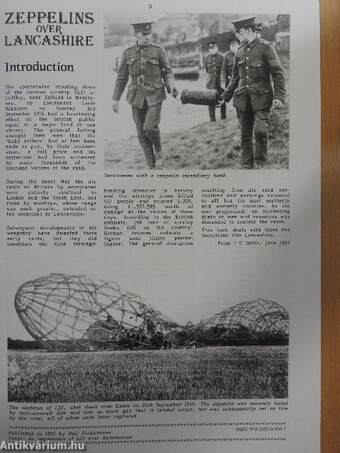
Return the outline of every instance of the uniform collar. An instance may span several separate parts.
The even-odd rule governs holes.
[[[221,55],[220,52],[215,52],[217,53],[213,55],[209,54],[210,57],[213,58],[217,56]]]
[[[253,48],[251,47],[253,47],[259,42],[259,38],[257,37],[255,37],[252,41],[247,43],[247,47]]]
[[[136,51],[141,51],[139,50],[143,49],[152,45],[152,43],[147,44],[143,45],[138,44],[138,42],[136,42]]]

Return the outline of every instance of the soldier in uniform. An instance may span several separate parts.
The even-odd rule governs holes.
[[[262,27],[263,29],[262,23],[256,23],[255,26],[256,36],[260,39],[262,36]]]
[[[223,61],[221,73],[221,83],[222,87],[226,88],[228,85],[232,77],[232,72],[234,61],[235,56],[239,43],[236,39],[233,39],[230,43],[229,47],[229,51],[226,52],[224,56]]]
[[[234,105],[238,112],[241,131],[242,164],[243,168],[254,168],[254,162],[258,166],[263,166],[267,157],[267,146],[269,127],[269,120],[271,108],[279,109],[283,106],[285,99],[285,76],[276,51],[268,42],[258,38],[256,34],[255,17],[233,21],[237,35],[241,42],[236,54],[231,79],[222,97],[228,103],[234,96]],[[253,131],[255,136],[255,156],[253,152]]]
[[[136,44],[124,51],[118,73],[113,95],[113,110],[118,114],[120,98],[130,78],[127,94],[127,100],[132,107],[132,112],[137,131],[139,142],[144,152],[149,168],[155,168],[155,160],[161,155],[161,140],[159,128],[162,104],[166,97],[165,89],[175,98],[178,93],[174,85],[174,77],[165,50],[151,41],[152,29],[152,22],[132,23],[137,40]]]
[[[216,41],[209,41],[208,44],[209,53],[206,59],[205,64],[205,68],[208,76],[207,80],[206,89],[215,89],[220,93],[224,91],[221,85],[221,73],[223,61],[223,55],[218,52],[218,46]],[[215,111],[216,109],[214,105],[209,105],[209,113],[210,121],[216,121],[216,116]],[[221,105],[221,119],[226,119],[226,106],[224,102]]]
[[[228,85],[230,81],[232,76],[232,72],[234,61],[235,56],[239,43],[236,39],[234,39],[230,42],[229,47],[229,51],[227,51],[223,58],[223,61],[221,73],[221,83],[223,88],[225,89]],[[240,149],[239,145],[233,145],[237,148]],[[225,102],[222,106],[226,106]]]

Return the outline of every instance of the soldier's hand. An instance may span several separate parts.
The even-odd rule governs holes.
[[[224,99],[225,91],[222,87],[221,89],[217,91],[218,95],[218,99],[221,104],[222,101],[222,105],[225,101],[225,97]]]
[[[116,113],[120,112],[119,111],[119,101],[113,101],[113,111]]]
[[[274,99],[273,102],[273,109],[281,109],[283,107],[283,103],[282,101],[278,99]]]
[[[179,93],[177,89],[175,88],[177,87],[173,87],[171,90],[171,96],[176,99],[176,97],[177,97]]]
[[[221,89],[218,94],[219,94],[219,100],[216,106],[219,108],[223,106],[222,105],[226,103],[224,96],[225,92],[225,90]]]

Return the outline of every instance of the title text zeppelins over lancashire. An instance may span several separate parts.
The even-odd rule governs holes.
[[[81,34],[69,34],[65,32],[65,26],[73,26],[90,25],[94,23],[94,12],[75,12],[71,11],[67,12],[53,11],[9,11],[4,13],[4,25],[14,25],[18,27],[25,27],[25,34],[16,34],[12,35],[8,34],[4,35],[5,42],[5,46],[74,46],[81,47],[94,45],[94,36]],[[33,26],[33,32],[27,34],[26,30],[29,25]]]

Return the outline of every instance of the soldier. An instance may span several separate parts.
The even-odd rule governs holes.
[[[229,47],[229,49],[224,56],[223,61],[221,73],[221,83],[222,87],[226,88],[227,87],[232,76],[232,70],[235,56],[239,43],[236,39],[234,39],[230,42]]]
[[[255,26],[256,36],[260,39],[262,36],[262,27],[263,29],[262,23],[256,23]]]
[[[227,87],[232,76],[232,72],[234,61],[235,56],[239,43],[237,39],[233,39],[230,43],[229,45],[229,49],[224,56],[223,61],[221,73],[221,83],[223,88]],[[235,145],[235,149],[236,148],[240,149],[239,145]],[[221,104],[224,105],[226,104]]]
[[[205,68],[208,76],[207,80],[206,89],[215,89],[220,93],[224,91],[221,87],[221,72],[223,61],[223,55],[218,52],[218,46],[216,41],[212,40],[208,42],[209,55],[206,58],[205,64]],[[215,110],[216,109],[214,105],[209,105],[209,113],[210,121],[216,121]],[[226,119],[226,106],[224,102],[220,105],[221,109],[221,119]]]
[[[165,50],[160,46],[152,43],[151,39],[152,31],[152,22],[132,23],[137,40],[136,44],[124,51],[118,73],[113,95],[113,111],[118,114],[119,106],[119,101],[130,77],[130,82],[127,93],[127,100],[132,107],[132,112],[137,131],[139,142],[144,152],[149,168],[154,168],[156,157],[159,158],[161,153],[161,140],[159,128],[162,104],[166,97],[164,86],[172,96],[176,97],[178,93],[174,85],[174,77]]]
[[[285,77],[276,51],[268,42],[258,38],[256,34],[255,17],[233,21],[237,35],[241,42],[236,54],[231,79],[222,97],[228,103],[234,95],[234,105],[238,112],[241,131],[242,168],[254,168],[254,161],[259,166],[263,166],[267,157],[267,145],[269,126],[269,119],[271,108],[279,109],[283,106],[285,98]],[[255,135],[256,148],[254,157],[253,150],[253,130]]]

